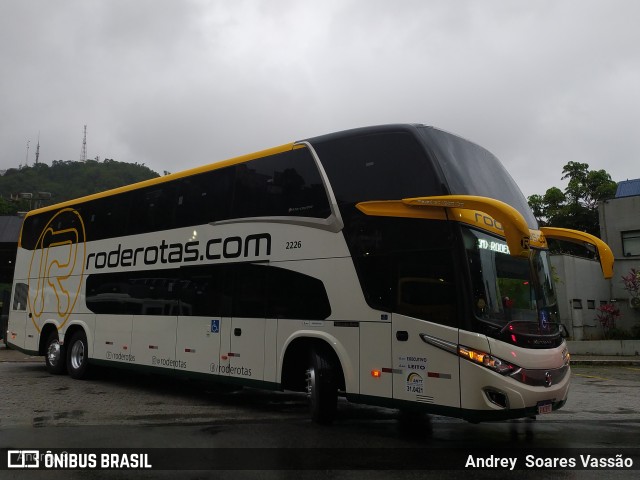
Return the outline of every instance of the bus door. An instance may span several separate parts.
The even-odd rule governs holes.
[[[41,319],[36,318],[34,314],[28,305],[27,310],[27,316],[25,325],[24,338],[24,349],[28,351],[38,351],[39,348],[40,332],[41,325],[39,325]]]
[[[86,304],[90,311],[95,313],[95,329],[93,337],[93,359],[111,361],[133,364],[151,365],[151,350],[153,346],[160,346],[154,336],[154,331],[159,325],[146,315],[153,313],[157,305],[152,290],[151,278],[133,278],[129,271],[120,273],[90,275],[87,280],[86,289]],[[175,337],[175,316],[172,333]],[[163,351],[167,348],[163,341]]]
[[[460,408],[459,357],[448,349],[454,349],[457,344],[458,329],[435,324],[400,314],[393,314],[392,319],[393,385],[393,399],[458,408]]]
[[[176,361],[176,343],[177,317],[174,315],[152,315],[154,310],[150,309],[148,314],[133,316],[132,335],[133,352],[136,358],[136,363],[143,365],[165,369],[178,369],[181,363]]]
[[[191,267],[181,269],[181,284],[179,290],[179,311],[177,329],[176,354],[176,365],[187,370],[204,374],[225,375],[228,362],[225,357],[228,350],[228,340],[231,318],[231,288],[226,268],[206,267]]]
[[[265,326],[266,320],[263,318],[245,318],[233,317],[232,322],[230,341],[230,350],[228,354],[229,366],[229,376],[243,379],[264,380],[264,356]]]
[[[9,316],[7,324],[7,331],[2,332],[2,336],[9,342],[21,348],[25,348],[25,333],[27,321],[31,321],[31,315],[30,308],[28,304],[28,285],[25,283],[15,283],[14,290],[9,312]]]
[[[178,300],[176,295],[179,279],[166,271],[156,271],[151,277],[138,279],[130,286],[129,291],[135,314],[132,323],[132,335],[133,353],[137,364],[171,370],[177,368],[176,355],[177,313]]]
[[[179,315],[178,320],[176,351],[176,363],[177,369],[185,369],[193,372],[223,375],[225,374],[221,365],[220,356],[221,337],[224,323],[230,321],[230,319],[217,316],[211,316],[199,315],[195,316],[187,315]]]
[[[130,363],[136,363],[135,354],[133,353],[132,342],[133,315],[117,311],[113,314],[97,314],[95,318],[95,328],[93,350],[93,356],[95,359]],[[91,302],[95,309],[96,300]]]
[[[393,262],[394,294],[394,312],[392,316],[392,347],[394,380],[393,395],[395,399],[455,408],[460,408],[459,359],[457,355],[458,334],[457,291],[455,271],[451,254],[449,250],[435,249],[431,251],[408,252],[396,255]]]
[[[248,379],[263,380],[264,362],[265,320],[264,268],[257,268],[252,264],[233,264],[211,265],[205,267],[184,268],[182,273],[183,283],[180,293],[180,303],[181,315],[178,321],[178,329],[176,349],[176,359],[187,363],[186,367],[191,371]]]
[[[264,377],[266,318],[266,268],[249,265],[244,265],[235,270],[233,308],[234,315],[231,322],[230,345],[228,354],[229,368],[228,372],[231,377],[263,381]]]

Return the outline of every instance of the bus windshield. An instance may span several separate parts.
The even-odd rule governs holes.
[[[455,135],[430,127],[424,127],[419,130],[425,139],[429,149],[433,152],[444,175],[449,193],[454,194],[479,195],[500,200],[514,207],[522,214],[530,228],[538,230],[538,223],[529,206],[526,199],[513,179],[501,163],[491,152],[480,146]]]
[[[511,256],[505,240],[464,226],[463,233],[471,280],[473,295],[473,310],[482,327],[484,333],[502,338],[513,343],[518,343],[516,334],[521,334],[527,337],[559,337],[559,323],[556,294],[553,285],[551,266],[547,251],[532,249],[529,258]],[[547,343],[538,339],[534,342],[526,342],[542,348]]]

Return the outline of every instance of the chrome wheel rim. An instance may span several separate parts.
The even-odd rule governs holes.
[[[74,343],[74,344],[71,350],[71,365],[75,370],[79,369],[82,365],[84,361],[85,353],[85,349],[83,341],[78,341]]]
[[[50,365],[56,367],[60,360],[61,350],[60,345],[58,341],[54,341],[49,345],[47,353],[47,358]]]
[[[313,369],[308,369],[306,372],[306,392],[308,397],[311,397],[313,390],[315,382],[315,370]]]

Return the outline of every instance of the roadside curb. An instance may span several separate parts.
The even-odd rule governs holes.
[[[6,348],[3,342],[0,346],[0,363],[14,363],[37,362],[42,362],[44,357],[38,356],[31,356],[16,350]]]
[[[578,359],[574,360],[573,357],[570,361],[571,366],[580,365],[586,365],[609,366],[640,366],[640,359],[600,359],[596,358],[582,359]]]

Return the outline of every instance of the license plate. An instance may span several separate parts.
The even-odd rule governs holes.
[[[545,401],[543,402],[538,402],[537,404],[537,408],[538,414],[547,414],[552,412],[552,402],[550,401]]]

